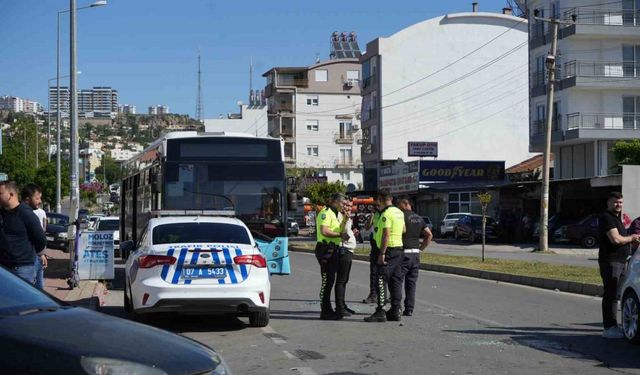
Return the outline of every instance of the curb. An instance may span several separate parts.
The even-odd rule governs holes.
[[[90,280],[88,281],[81,281],[79,286],[70,291],[64,299],[67,302],[75,306],[81,307],[93,310],[97,309],[104,304],[104,299],[108,291],[104,283],[99,281]]]
[[[562,280],[517,275],[490,271],[479,270],[452,266],[421,263],[420,269],[429,271],[459,275],[463,276],[483,279],[528,286],[577,294],[601,297],[603,294],[603,286],[601,285],[573,282]],[[295,252],[309,253],[314,254],[313,250],[302,249],[293,247],[288,250]],[[354,254],[353,259],[365,261],[370,261],[368,256]]]

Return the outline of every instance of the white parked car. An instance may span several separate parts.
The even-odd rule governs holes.
[[[472,215],[469,213],[448,213],[444,218],[440,224],[440,233],[441,237],[446,238],[453,235],[455,226],[458,220],[462,217]]]
[[[628,267],[626,271],[626,275],[620,289],[621,313],[622,328],[626,338],[631,342],[636,344],[640,342],[640,333],[639,320],[640,304],[639,300],[640,292],[640,250],[638,250],[628,263]]]
[[[134,249],[131,240],[122,243],[125,254],[132,250],[125,265],[125,309],[136,314],[156,312],[167,312],[230,314],[249,317],[251,326],[262,327],[269,323],[270,279],[267,263],[250,232],[243,222],[236,218],[208,216],[152,217],[140,238],[138,246]]]
[[[119,256],[120,250],[120,221],[119,217],[115,216],[104,216],[98,218],[93,226],[93,231],[114,231],[114,248],[115,256]]]

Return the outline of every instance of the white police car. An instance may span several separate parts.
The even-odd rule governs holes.
[[[249,317],[250,326],[264,327],[269,323],[270,278],[266,260],[250,232],[243,222],[235,218],[214,216],[152,217],[142,233],[137,248],[133,249],[126,262],[125,271],[126,279],[124,299],[125,309],[136,314],[162,312],[231,314]],[[131,241],[122,242],[123,249],[127,254],[134,245]]]

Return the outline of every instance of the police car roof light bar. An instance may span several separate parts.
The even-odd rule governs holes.
[[[179,216],[212,216],[235,217],[235,210],[152,210],[151,215],[156,217]]]

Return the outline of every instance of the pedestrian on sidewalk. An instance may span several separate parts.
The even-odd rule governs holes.
[[[23,202],[33,209],[34,214],[38,217],[39,223],[41,224],[43,231],[46,231],[47,220],[46,213],[41,207],[42,205],[42,190],[37,184],[28,184],[22,188],[20,196]],[[40,289],[44,289],[44,270],[47,268],[48,264],[47,258],[45,252],[46,249],[37,254],[35,262],[36,273],[35,282],[35,286]]]
[[[617,322],[617,293],[620,277],[623,273],[626,260],[630,253],[630,245],[638,243],[640,236],[636,234],[628,235],[622,220],[623,196],[620,192],[611,192],[607,201],[607,209],[599,218],[599,255],[598,259],[600,272],[603,282],[602,312],[603,316],[603,338],[623,338],[624,335]]]
[[[343,240],[348,240],[348,235],[342,232],[341,223],[337,217],[342,208],[344,197],[342,194],[337,193],[332,195],[328,204],[317,216],[316,232],[317,240],[315,254],[320,266],[322,282],[320,290],[321,310],[320,319],[325,320],[339,320],[343,316],[334,311],[331,302],[331,294],[336,278],[338,263],[338,255],[339,249]]]
[[[405,295],[403,316],[412,316],[415,305],[416,286],[420,268],[420,253],[425,250],[430,243],[433,237],[423,218],[413,211],[409,199],[400,199],[398,206],[403,212],[406,230],[402,238],[404,255],[401,266]],[[419,239],[423,237],[422,243]]]
[[[46,237],[37,217],[34,213],[32,208],[25,204],[20,202],[18,198],[18,189],[15,181],[2,181],[0,185],[0,265],[8,268],[11,272],[32,284],[35,282],[35,266],[36,254],[44,250],[46,246]]]
[[[393,206],[393,198],[391,194],[388,190],[380,190],[377,195],[377,201],[380,214],[378,229],[376,232],[376,241],[379,245],[379,252],[377,264],[378,293],[377,306],[376,311],[370,316],[365,318],[365,321],[370,322],[400,321],[401,317],[400,307],[402,300],[402,283],[401,264],[403,257],[403,247],[402,236],[405,231],[404,216],[402,212],[397,207]],[[385,312],[383,308],[385,304],[385,282],[389,283],[389,287],[391,296],[391,306],[389,310]]]
[[[335,289],[336,313],[344,317],[350,316],[356,312],[346,305],[346,285],[348,282],[352,264],[353,252],[357,245],[356,238],[353,229],[353,222],[351,217],[352,203],[350,199],[344,199],[339,217],[341,222],[342,243],[338,251],[338,262],[337,275]],[[349,238],[345,240],[344,234]]]

